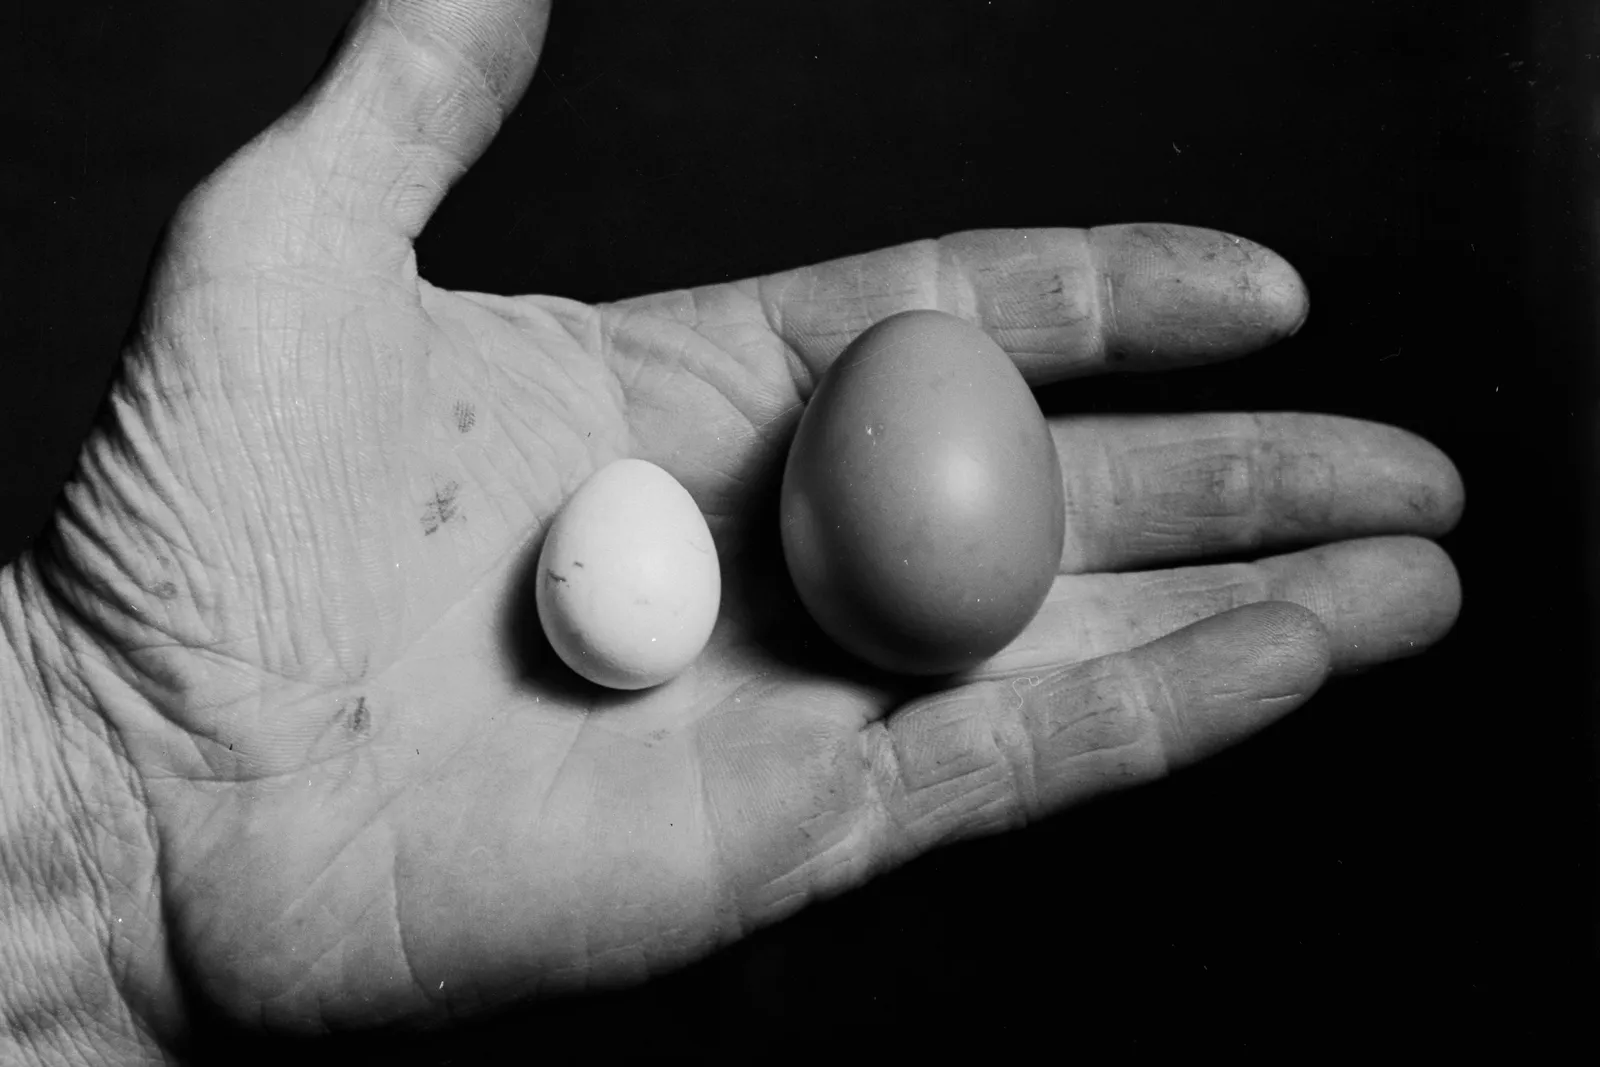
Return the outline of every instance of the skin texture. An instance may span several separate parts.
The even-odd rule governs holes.
[[[1417,653],[1449,630],[1460,604],[1455,569],[1431,541],[1459,518],[1463,490],[1451,463],[1427,443],[1396,429],[1308,414],[1053,420],[1067,510],[1062,566],[1043,610],[1015,643],[967,677],[935,690],[865,670],[834,651],[796,605],[774,525],[783,454],[813,383],[861,329],[896,310],[936,307],[984,327],[1034,384],[1110,370],[1152,370],[1237,356],[1288,336],[1306,316],[1306,292],[1286,262],[1240,237],[1169,226],[961,233],[758,279],[607,304],[441,291],[417,276],[411,244],[452,182],[481,152],[529,80],[544,27],[544,4],[509,0],[388,1],[365,6],[335,63],[303,102],[199,187],[175,216],[116,385],[48,529],[0,584],[6,655],[4,904],[31,931],[0,957],[10,1039],[39,1061],[87,1053],[129,1060],[181,1046],[196,996],[239,1024],[306,1031],[454,1018],[519,996],[644,980],[948,841],[1017,827],[1084,797],[1159,776],[1245,736],[1302,703],[1328,674]],[[542,643],[528,585],[543,529],[590,471],[629,454],[661,464],[689,490],[708,520],[723,564],[723,613],[702,658],[671,684],[637,694],[606,693],[575,678]],[[1259,562],[1208,566],[1207,554],[1259,549]]]

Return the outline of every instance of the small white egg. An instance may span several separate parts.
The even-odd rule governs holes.
[[[588,477],[551,524],[542,548],[536,574],[536,601],[542,627],[554,650],[568,666],[591,681],[614,689],[635,690],[657,685],[676,676],[697,658],[710,636],[720,607],[720,576],[717,553],[706,522],[688,491],[665,470],[644,460],[630,458],[614,461]]]

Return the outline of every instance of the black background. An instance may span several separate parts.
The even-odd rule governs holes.
[[[1330,684],[1311,705],[1255,741],[1186,775],[1065,814],[1021,833],[946,850],[642,990],[565,1003],[385,1050],[397,1062],[501,1062],[556,1054],[760,1057],[954,1054],[1265,1053],[1594,1049],[1597,799],[1584,519],[1591,502],[1592,282],[1588,249],[1589,75],[1599,48],[1587,4],[1328,0],[1094,4],[1017,0],[686,0],[678,3],[569,0],[557,6],[539,75],[489,154],[449,198],[418,246],[422,273],[440,286],[601,299],[743,276],[966,228],[1168,221],[1215,227],[1259,240],[1295,263],[1313,293],[1309,324],[1280,348],[1221,368],[1057,386],[1041,398],[1048,410],[1315,410],[1390,422],[1430,438],[1455,460],[1468,486],[1466,518],[1443,542],[1461,570],[1466,602],[1456,631],[1426,656]],[[84,0],[68,5],[11,3],[0,12],[0,359],[0,546],[9,560],[43,522],[112,371],[159,228],[185,191],[291,103],[323,61],[354,0]],[[213,1048],[233,1060],[245,1050],[224,1034]],[[304,1055],[359,1051],[326,1043]]]

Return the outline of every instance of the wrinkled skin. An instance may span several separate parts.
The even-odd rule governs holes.
[[[54,520],[25,566],[53,607],[60,671],[118,754],[142,828],[118,855],[114,912],[143,933],[116,947],[125,995],[155,1029],[182,1030],[183,1008],[169,961],[236,1021],[302,1029],[444,1018],[534,992],[644,979],[953,838],[1013,827],[1095,791],[1159,776],[1270,721],[1309,697],[1327,673],[1417,652],[1449,629],[1459,597],[1451,564],[1430,541],[1460,514],[1460,479],[1434,448],[1398,430],[1314,415],[1054,420],[1068,498],[1068,544],[1052,599],[1022,638],[975,675],[921,688],[864,670],[830,648],[800,610],[783,573],[772,516],[783,452],[814,381],[857,331],[896,309],[938,306],[988,327],[1035,384],[1119,365],[1144,370],[1240,354],[1286,336],[1306,313],[1298,278],[1271,252],[1224,235],[1164,226],[965,234],[770,278],[592,308],[562,299],[443,292],[417,276],[411,243],[447,186],[475,158],[526,81],[544,24],[541,4],[375,3],[309,101],[249,146],[185,202],[167,238],[134,343]],[[677,680],[638,694],[601,691],[567,671],[542,642],[527,583],[542,530],[589,472],[629,454],[661,464],[688,488],[712,524],[725,575],[722,617],[702,658]],[[1026,321],[996,315],[1008,296],[1043,292],[1039,278],[1061,278],[1055,298],[1031,302]],[[1209,552],[1295,547],[1255,564],[1201,565]]]

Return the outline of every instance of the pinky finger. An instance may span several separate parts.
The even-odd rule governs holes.
[[[862,737],[877,810],[867,817],[879,864],[894,865],[944,843],[1019,827],[1099,793],[1156,779],[1238,742],[1306,702],[1329,672],[1328,638],[1315,614],[1293,604],[1273,602],[1250,605],[1203,621],[1139,648],[1069,667],[972,684],[919,700],[869,727]]]

